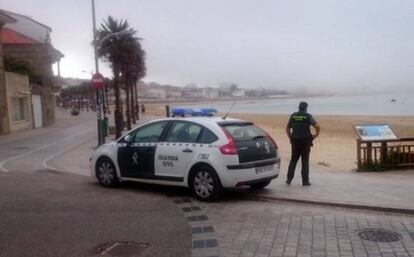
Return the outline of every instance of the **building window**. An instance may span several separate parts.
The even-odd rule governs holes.
[[[21,121],[26,119],[26,105],[27,99],[25,98],[12,98],[12,117],[13,121]]]

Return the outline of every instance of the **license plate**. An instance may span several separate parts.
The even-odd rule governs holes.
[[[260,174],[266,172],[273,171],[274,169],[274,165],[267,165],[269,166],[265,166],[257,167],[255,168],[256,174]]]

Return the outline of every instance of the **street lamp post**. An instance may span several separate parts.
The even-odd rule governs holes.
[[[109,34],[104,37],[101,40],[97,41],[96,28],[95,5],[95,1],[91,0],[92,8],[93,33],[93,44],[94,48],[95,66],[95,75],[99,74],[98,51],[97,47],[100,45],[106,40],[113,36],[117,37],[121,35],[132,34],[136,33],[132,29],[124,30]],[[99,88],[101,89],[96,89],[97,118],[98,140],[98,146],[105,143],[105,134],[103,130],[103,126],[102,113],[104,98],[103,99],[104,93],[103,88]],[[105,117],[105,111],[104,114]]]
[[[98,140],[98,146],[99,146],[105,143],[105,135],[103,131],[102,116],[102,109],[101,98],[102,100],[101,94],[102,89],[96,89],[97,120]],[[91,0],[92,6],[92,11],[93,33],[93,40],[95,63],[95,73],[99,73],[99,67],[98,58],[97,47],[96,26],[95,8],[95,4],[94,0]]]

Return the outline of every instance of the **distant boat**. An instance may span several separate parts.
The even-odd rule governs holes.
[[[393,98],[394,99],[389,100],[392,102],[396,102],[397,100]]]

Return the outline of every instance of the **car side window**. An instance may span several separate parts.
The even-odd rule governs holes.
[[[201,135],[198,142],[200,143],[209,144],[214,142],[218,140],[219,138],[210,130],[204,127]]]
[[[164,121],[160,122],[157,122],[153,124],[148,125],[138,129],[135,133],[134,139],[133,142],[158,142],[164,130],[167,125],[168,121]]]
[[[198,138],[202,128],[201,126],[193,123],[187,122],[178,121],[176,122],[175,122],[165,140],[167,142],[177,142],[190,143],[197,142],[197,138]]]

